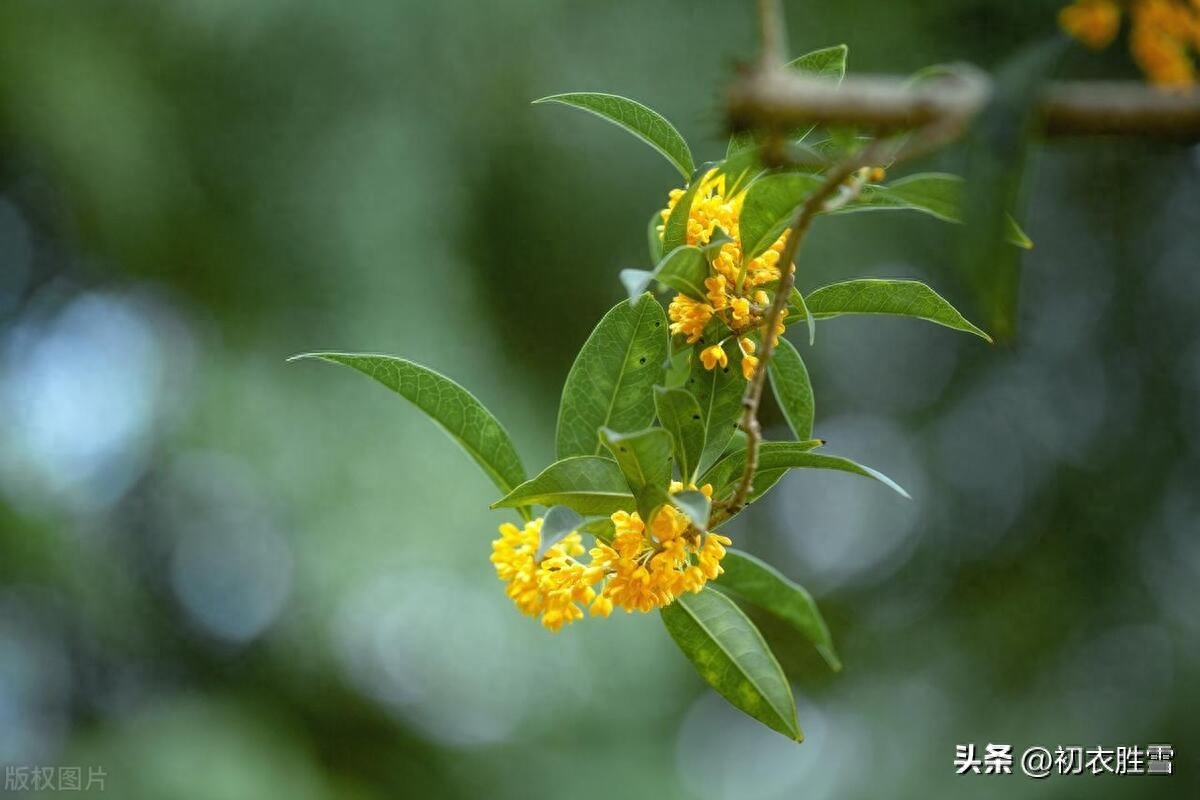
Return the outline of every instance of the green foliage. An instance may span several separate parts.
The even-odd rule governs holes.
[[[535,556],[535,560],[540,561],[548,549],[586,524],[585,518],[574,510],[566,506],[553,506],[547,510],[543,520],[538,547]]]
[[[612,459],[596,456],[576,456],[557,461],[530,480],[522,483],[494,504],[492,508],[563,505],[581,514],[607,514],[631,508],[633,504],[633,495],[619,466]]]
[[[317,359],[350,367],[374,379],[420,408],[469,454],[501,491],[508,492],[525,481],[525,472],[515,446],[506,430],[478,400],[460,385],[432,370],[401,358],[379,355],[326,352],[316,352],[293,356],[291,360]]]
[[[973,334],[991,343],[991,338],[983,331],[968,321],[947,301],[924,283],[908,280],[858,279],[818,288],[805,299],[808,311],[818,320],[848,314],[870,314],[904,316],[925,320],[957,330]]]
[[[801,142],[813,129],[787,132],[785,149],[805,163],[769,169],[753,136],[733,137],[724,161],[695,168],[690,149],[672,125],[647,107],[615,95],[571,92],[541,99],[588,111],[626,129],[663,153],[688,181],[665,219],[655,210],[646,230],[651,269],[623,270],[619,276],[630,297],[609,310],[583,344],[565,380],[556,427],[556,461],[528,481],[504,429],[470,394],[444,377],[406,361],[379,356],[313,355],[351,366],[379,380],[421,407],[463,445],[505,493],[495,508],[546,507],[533,568],[526,563],[513,570],[538,569],[545,551],[575,530],[622,549],[632,541],[635,549],[617,556],[646,588],[666,552],[667,578],[652,592],[633,600],[600,596],[601,600],[643,610],[659,606],[666,629],[703,678],[733,705],[785,736],[801,739],[789,682],[759,632],[726,592],[783,620],[812,643],[833,669],[841,669],[829,630],[809,593],[752,555],[733,550],[718,558],[727,539],[708,530],[724,525],[794,469],[834,470],[870,478],[907,497],[905,490],[882,473],[843,457],[816,452],[825,442],[813,438],[815,401],[809,373],[797,348],[781,337],[764,365],[746,359],[739,342],[752,352],[767,333],[773,292],[789,291],[787,323],[806,322],[811,346],[817,320],[844,315],[883,314],[924,320],[991,340],[933,289],[913,280],[851,279],[804,293],[757,267],[748,283],[749,262],[767,251],[804,211],[806,225],[814,215],[908,209],[953,222],[962,221],[963,186],[959,177],[937,173],[913,175],[885,184],[868,183],[875,171],[855,160],[834,173],[851,177],[831,185],[821,170],[848,157],[857,159],[872,140],[850,130],[828,130],[828,139],[808,145]],[[761,386],[746,379],[762,368],[796,441],[762,442],[754,423],[739,431],[742,416],[756,410]],[[839,82],[845,72],[847,49],[841,45],[802,55],[790,68]],[[647,290],[654,284],[685,296],[671,307],[680,335],[672,339],[665,309]],[[701,246],[687,244],[694,205],[708,240]],[[538,579],[554,583],[574,573],[554,561]],[[739,264],[718,255],[732,233],[741,253]],[[1029,240],[1010,218],[1006,231],[1010,241],[1027,248]],[[588,571],[620,574],[613,560]],[[663,519],[675,527],[669,532],[646,533]],[[635,521],[616,512],[636,512],[644,526],[640,535]],[[725,573],[709,587],[702,578],[718,574],[718,560]],[[546,611],[542,622],[562,625]],[[518,556],[528,559],[528,539]],[[667,506],[670,518],[655,517]],[[758,458],[747,458],[753,443]]]
[[[694,395],[682,389],[675,388],[655,387],[654,394],[658,420],[672,438],[674,457],[679,469],[681,480],[685,483],[691,483],[697,474],[705,443],[705,429],[699,404]]]
[[[686,237],[689,215],[695,198],[703,183],[704,168],[691,175],[688,187],[680,197],[672,209],[664,225],[662,240],[662,251],[669,254],[678,247],[684,246],[688,242]]]
[[[698,465],[698,470],[703,472],[721,456],[737,428],[742,409],[742,399],[745,389],[745,383],[742,379],[740,365],[741,353],[734,347],[734,352],[730,354],[729,366],[723,369],[706,370],[699,359],[693,359],[690,372],[685,387],[697,400],[705,432],[705,442]]]
[[[567,377],[561,400],[556,435],[556,452],[559,459],[580,455],[597,455],[604,451],[597,432],[606,427],[623,431],[635,431],[649,426],[655,417],[653,387],[662,383],[664,367],[669,348],[667,319],[662,307],[654,301],[634,303],[621,301],[605,315],[583,346]]]
[[[836,653],[830,632],[811,595],[801,586],[789,580],[768,564],[749,554],[731,548],[722,562],[725,572],[714,585],[771,613],[790,624],[813,643],[833,671],[841,671],[841,662]]]
[[[840,83],[845,74],[849,47],[844,44],[820,49],[805,54],[791,61],[787,66],[791,70],[814,77],[832,80]],[[731,137],[727,147],[727,160],[741,154],[753,150],[757,147],[755,136],[747,131]],[[811,126],[793,133],[788,137],[796,143],[803,141],[815,126]]]
[[[820,176],[803,173],[780,173],[759,178],[752,183],[747,191],[740,221],[744,260],[752,259],[764,252],[776,241],[794,218],[798,209],[822,181]]]
[[[612,454],[634,495],[641,519],[648,521],[653,519],[653,513],[666,499],[665,487],[670,483],[672,467],[672,439],[670,434],[662,428],[652,428],[624,435],[602,427],[601,440]]]
[[[891,479],[874,469],[860,465],[846,458],[811,452],[815,448],[824,444],[820,439],[801,442],[767,442],[761,445],[758,454],[758,468],[762,470],[790,469],[803,468],[842,471],[873,479],[882,483],[906,498],[909,494]],[[725,499],[732,493],[745,468],[746,452],[742,449],[726,456],[698,479],[702,483],[710,483],[714,486],[713,500]]]
[[[737,708],[776,731],[798,741],[803,738],[796,715],[795,703],[790,686],[780,666],[759,632],[735,603],[714,589],[706,588],[697,594],[685,594],[661,611],[664,623],[671,636],[705,681]]]
[[[963,180],[958,176],[941,173],[923,173],[907,176],[886,185],[872,185],[864,187],[856,201],[834,213],[879,210],[911,210],[924,213],[947,222],[963,223]],[[1010,242],[1025,249],[1032,248],[1032,242],[1009,214],[1003,217],[1005,229],[1005,238]]]
[[[654,281],[696,299],[703,299],[705,294],[703,279],[708,275],[708,261],[703,249],[685,245],[676,248],[660,261],[653,271],[635,270],[621,270],[620,277],[629,294],[631,302],[635,302],[645,291],[651,282]]]
[[[686,179],[694,170],[694,163],[689,147],[676,128],[661,115],[638,102],[614,94],[596,93],[566,93],[539,98],[533,103],[559,103],[586,111],[619,126],[648,144],[668,159]]]
[[[789,341],[781,337],[776,345],[769,367],[769,380],[778,403],[793,432],[799,440],[812,439],[815,410],[815,400],[807,369],[798,351]]]

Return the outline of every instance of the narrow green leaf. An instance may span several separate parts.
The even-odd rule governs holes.
[[[538,475],[518,486],[500,500],[492,504],[492,508],[538,505],[548,506],[563,505],[583,515],[608,514],[621,510],[629,510],[634,507],[634,498],[618,465],[609,458],[597,456],[576,456],[557,461],[549,466]]]
[[[658,113],[638,102],[618,95],[602,93],[566,93],[546,97],[533,101],[535,104],[548,102],[559,103],[584,110],[621,127],[659,151],[687,178],[694,170],[693,158],[686,142],[675,127]]]
[[[670,503],[685,515],[697,529],[704,531],[708,530],[711,505],[709,498],[701,492],[692,490],[684,490],[670,495]]]
[[[671,211],[664,225],[661,250],[665,253],[670,253],[677,248],[687,244],[687,229],[691,210],[698,192],[703,182],[704,169],[700,169],[693,175],[683,195],[679,197]]]
[[[733,197],[763,172],[764,168],[758,149],[752,146],[739,152],[727,156],[717,167],[719,173],[724,175],[726,184],[724,193],[726,197]]]
[[[661,260],[663,255],[662,242],[662,237],[659,231],[659,227],[665,224],[661,216],[661,211],[656,210],[650,218],[647,229],[647,239],[649,258],[649,263],[656,264]]]
[[[672,438],[675,461],[679,466],[681,479],[685,484],[693,481],[704,449],[705,431],[699,405],[694,396],[682,389],[668,389],[664,387],[655,387],[655,401],[659,422]]]
[[[622,270],[621,278],[632,300],[644,292],[652,280],[695,299],[704,300],[706,293],[704,281],[709,275],[708,261],[703,250],[693,246],[681,246],[676,248],[660,261],[653,272],[638,270]]]
[[[664,495],[671,479],[672,467],[672,442],[670,434],[662,428],[652,428],[630,433],[620,433],[603,427],[600,431],[600,439],[612,454],[635,498],[640,516],[648,524],[657,509],[665,500]]]
[[[667,631],[704,680],[735,707],[774,730],[798,742],[804,737],[798,725],[794,697],[782,669],[757,629],[732,600],[712,588],[706,587],[698,594],[686,594],[662,609],[661,614]]]
[[[833,671],[840,671],[841,663],[836,653],[829,630],[813,598],[804,588],[785,577],[772,566],[749,554],[730,548],[721,563],[725,571],[714,584],[715,588],[725,590],[775,615],[790,624],[813,643],[820,654]]]
[[[774,349],[769,366],[769,379],[777,401],[796,437],[801,440],[811,439],[814,421],[815,401],[807,369],[798,351],[789,341],[780,336]]]
[[[611,543],[615,536],[615,526],[610,516],[594,516],[592,517],[587,517],[584,524],[578,530],[582,533],[588,533],[592,535],[597,539],[606,543]]]
[[[775,470],[785,470],[792,466],[788,459],[799,458],[824,444],[820,438],[794,442],[765,442],[760,445],[758,455],[758,466],[754,481],[755,489],[759,488],[762,482],[761,477],[765,472]],[[724,456],[697,480],[697,485],[711,484],[714,488],[713,500],[725,500],[740,480],[745,468],[746,454],[744,447],[728,453]]]
[[[857,199],[832,213],[836,214],[878,210],[911,210],[925,213],[941,220],[954,223],[963,223],[963,179],[959,176],[942,173],[922,173],[905,177],[885,185],[870,185],[863,187]],[[1007,216],[1006,237],[1012,243],[1026,249],[1032,248],[1032,242],[1012,217]]]
[[[788,64],[789,68],[816,77],[835,80],[839,82],[844,78],[848,56],[848,46],[843,44],[819,49],[800,56]]]
[[[965,226],[958,248],[958,261],[973,284],[975,298],[990,331],[1001,341],[1011,341],[1015,334],[1021,270],[1020,252],[997,245],[1012,237],[1012,213],[1023,208],[1026,192],[1023,181],[1039,121],[1039,109],[1045,83],[1053,76],[1072,43],[1070,37],[1037,37],[995,66],[989,100],[973,122],[967,139],[965,171],[972,189],[966,199],[963,214]]]
[[[848,47],[844,44],[823,48],[802,55],[787,64],[787,68],[806,75],[835,81],[840,84],[845,75],[848,52]],[[727,149],[727,159],[755,148],[756,142],[752,132],[741,132],[731,136]],[[789,138],[797,142],[803,141],[816,126],[809,126],[789,134]]]
[[[742,409],[742,398],[746,384],[741,372],[741,350],[733,341],[726,343],[725,347],[729,360],[727,368],[718,367],[713,370],[706,370],[698,356],[692,359],[691,371],[685,387],[697,400],[705,430],[705,443],[698,466],[699,471],[703,472],[721,456],[737,428]]]
[[[666,370],[664,381],[664,386],[669,389],[681,388],[685,386],[690,373],[694,347],[687,346],[672,354],[665,366]]]
[[[792,222],[799,208],[823,180],[820,176],[804,173],[780,173],[762,176],[750,184],[746,194],[739,222],[744,261],[749,261],[767,250]]]
[[[534,559],[540,562],[548,549],[559,542],[571,533],[581,528],[586,522],[584,518],[574,510],[566,506],[558,506],[550,507],[544,517],[541,529],[539,545]]]
[[[471,394],[456,382],[432,370],[405,359],[383,355],[328,352],[313,352],[294,356],[288,360],[317,359],[350,367],[372,378],[403,397],[423,411],[468,453],[502,492],[509,492],[525,480],[525,472],[515,447],[508,433],[493,415]]]
[[[623,300],[606,314],[580,350],[565,382],[558,418],[556,438],[556,452],[559,459],[579,455],[600,455],[604,449],[597,439],[597,431],[605,426],[620,430],[637,430],[649,426],[655,414],[652,387],[661,383],[669,349],[668,323],[662,305],[652,300],[634,305]]]
[[[619,272],[619,278],[628,293],[630,303],[635,305],[639,303],[645,294],[653,278],[653,273],[649,271],[636,269],[624,269]]]
[[[918,281],[904,280],[860,279],[834,284],[817,289],[805,299],[809,309],[815,318],[829,318],[845,314],[876,314],[914,317],[978,336],[989,342],[993,341],[988,334],[969,322],[947,301],[926,285]]]
[[[907,492],[886,475],[842,457],[810,452],[823,443],[820,439],[807,442],[788,443],[780,442],[766,442],[760,446],[758,456],[758,469],[762,471],[790,468],[804,468],[838,470],[874,479],[882,483],[906,498],[911,498]],[[700,478],[698,484],[711,483],[714,487],[713,500],[717,502],[727,499],[732,492],[745,467],[745,451],[740,451],[727,456]]]
[[[806,303],[804,295],[794,286],[789,296],[788,313],[785,324],[789,325],[802,319],[806,322],[810,347],[815,345],[816,321]]]

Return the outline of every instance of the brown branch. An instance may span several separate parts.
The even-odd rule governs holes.
[[[731,86],[728,103],[729,123],[734,130],[779,130],[808,124],[855,125],[881,135],[916,129],[954,119],[965,125],[979,113],[992,95],[992,83],[984,74],[972,68],[960,68],[942,77],[915,85],[904,79],[889,77],[847,77],[841,85],[777,69],[764,69],[744,76]],[[1057,82],[1047,85],[1038,104],[1039,132],[1046,137],[1113,135],[1168,137],[1189,140],[1200,140],[1200,91],[1172,92],[1154,89],[1135,83],[1087,82]]]
[[[781,0],[759,0],[759,12],[760,34],[762,42],[762,67],[768,69],[782,64],[786,50],[786,34],[780,4]]]
[[[781,277],[763,324],[763,340],[759,355],[759,361],[743,396],[743,412],[739,425],[747,436],[746,461],[737,489],[723,509],[729,517],[744,506],[753,488],[753,480],[757,469],[758,453],[761,442],[761,429],[757,416],[776,339],[775,330],[781,321],[794,285],[796,271],[794,261],[800,245],[816,215],[826,208],[826,204],[855,171],[879,160],[880,143],[873,143],[856,156],[851,157],[830,168],[821,184],[806,199],[799,209],[780,257]]]

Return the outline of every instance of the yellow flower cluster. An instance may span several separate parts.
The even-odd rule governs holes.
[[[784,234],[763,253],[743,265],[739,220],[745,196],[744,190],[726,197],[725,176],[713,169],[704,176],[694,198],[688,221],[686,240],[688,245],[703,246],[709,244],[718,227],[731,238],[721,244],[710,261],[710,275],[705,279],[706,295],[704,301],[677,293],[668,307],[671,332],[685,337],[688,344],[698,343],[714,317],[719,318],[739,340],[739,346],[743,353],[742,372],[747,381],[751,378],[757,365],[754,342],[745,336],[761,327],[771,299],[763,287],[778,282],[781,277],[779,261],[789,234]],[[699,356],[706,369],[726,368],[729,360],[723,342],[715,342],[704,349]],[[661,237],[667,220],[685,191],[677,188],[670,193],[667,208],[661,212],[663,223],[658,229]],[[773,335],[780,335],[783,330],[782,319]]]
[[[1151,82],[1162,87],[1183,88],[1195,85],[1194,54],[1200,54],[1200,0],[1126,0],[1131,21],[1130,50],[1135,60]],[[1119,32],[1123,5],[1115,0],[1076,0],[1060,12],[1060,25],[1066,32],[1090,47],[1100,49],[1109,45]]]
[[[499,526],[500,538],[493,541],[491,560],[499,577],[508,584],[507,594],[523,614],[542,617],[542,624],[554,631],[584,616],[579,604],[586,605],[593,602],[597,593],[590,587],[603,575],[599,571],[576,560],[584,551],[580,534],[573,532],[547,550],[540,562],[535,559],[540,540],[543,518],[528,521],[522,530],[509,522]]]
[[[648,532],[637,512],[615,512],[611,517],[616,532],[611,543],[598,542],[587,565],[575,559],[584,552],[579,533],[573,532],[547,550],[540,562],[535,560],[543,519],[534,519],[521,528],[509,523],[500,526],[500,537],[493,542],[491,560],[499,577],[508,584],[507,593],[522,613],[541,618],[542,624],[553,631],[583,617],[583,605],[595,616],[608,616],[614,608],[645,612],[670,604],[684,592],[699,592],[706,582],[722,574],[720,562],[732,540],[718,533],[698,531],[675,507],[663,506],[656,514]],[[712,485],[705,485],[699,490],[711,498]],[[672,494],[685,488],[678,482],[672,482]]]

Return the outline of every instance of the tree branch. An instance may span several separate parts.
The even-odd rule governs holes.
[[[992,95],[991,79],[975,68],[961,67],[942,77],[914,85],[904,78],[847,76],[841,85],[777,69],[763,69],[736,80],[728,96],[729,123],[734,130],[781,130],[808,124],[855,125],[878,134],[912,130],[951,119],[961,121],[963,128],[981,111]],[[1046,137],[1110,135],[1168,137],[1192,141],[1200,139],[1200,91],[1169,92],[1130,82],[1053,82],[1044,89],[1038,111],[1040,134]]]
[[[759,362],[743,396],[743,412],[739,425],[747,436],[746,463],[736,491],[725,507],[726,514],[731,516],[744,506],[753,488],[753,479],[757,469],[758,453],[762,437],[757,415],[777,337],[774,332],[781,321],[794,285],[796,269],[794,263],[799,247],[816,215],[822,211],[841,186],[861,167],[878,161],[882,142],[874,142],[857,155],[849,158],[831,167],[825,175],[822,183],[806,199],[799,209],[780,257],[781,277],[763,324],[763,340],[759,355]]]

